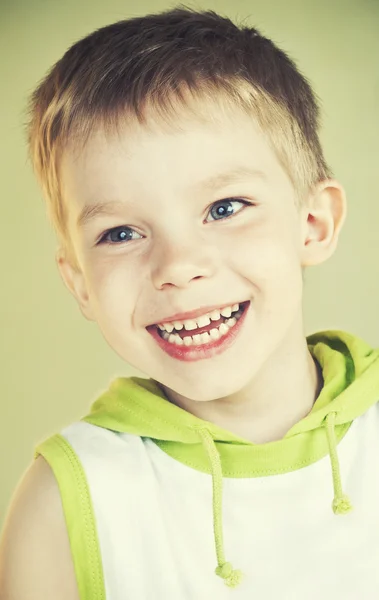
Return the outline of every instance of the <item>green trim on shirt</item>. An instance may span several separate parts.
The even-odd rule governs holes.
[[[87,481],[84,470],[72,447],[62,435],[56,434],[39,444],[35,450],[35,460],[40,454],[47,461],[53,472],[59,487],[69,539],[79,593],[80,600],[106,600],[100,548],[97,534],[95,517]]]

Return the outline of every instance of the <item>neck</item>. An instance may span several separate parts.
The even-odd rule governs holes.
[[[288,340],[284,348],[280,349],[268,360],[243,389],[229,396],[205,402],[199,402],[184,397],[165,386],[164,391],[170,401],[198,417],[214,424],[256,444],[261,444],[281,439],[292,427],[309,413],[322,388],[322,374],[319,365],[315,362],[308,349],[304,335],[298,345],[288,345]]]

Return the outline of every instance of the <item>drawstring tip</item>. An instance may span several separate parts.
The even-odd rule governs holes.
[[[224,579],[225,584],[229,587],[234,588],[238,586],[242,579],[243,573],[239,570],[234,570],[231,563],[227,562],[215,568],[215,573],[219,576]]]
[[[333,511],[335,514],[340,515],[346,514],[352,510],[353,510],[353,507],[348,496],[344,495],[338,498],[334,498],[332,505]]]

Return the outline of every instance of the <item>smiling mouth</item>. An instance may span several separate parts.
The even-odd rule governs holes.
[[[206,318],[207,324],[199,326],[196,319],[187,322],[186,326],[183,326],[183,323],[176,324],[177,328],[171,326],[167,328],[172,331],[167,331],[163,326],[157,325],[153,326],[163,340],[172,344],[180,346],[194,346],[208,344],[218,340],[226,335],[236,324],[241,317],[250,302],[246,301],[234,306],[238,309],[231,312],[230,316],[224,316],[220,314],[218,319],[214,319]],[[201,325],[205,316],[198,319]]]
[[[165,331],[164,324],[148,326],[146,329],[160,349],[172,359],[185,362],[192,362],[210,359],[223,353],[233,346],[240,337],[249,312],[250,300],[238,304],[230,317],[218,314],[212,322],[200,327],[195,324],[190,325],[187,321],[188,330],[182,327],[183,323],[175,323],[165,324],[171,331]],[[181,328],[174,332],[174,324]],[[200,325],[202,317],[199,317]]]

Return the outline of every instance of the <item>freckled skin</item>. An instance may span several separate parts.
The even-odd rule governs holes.
[[[222,112],[215,106],[212,112],[218,123],[201,122],[189,116],[183,123],[181,131],[156,126],[151,130],[134,123],[118,135],[107,139],[100,131],[93,135],[80,156],[67,150],[62,165],[63,194],[70,207],[70,230],[82,273],[74,272],[61,253],[57,253],[57,262],[65,284],[75,296],[85,317],[97,323],[106,341],[121,358],[158,382],[171,401],[191,412],[247,437],[268,439],[279,436],[310,410],[320,385],[320,375],[308,351],[304,334],[302,307],[302,267],[324,262],[334,251],[345,214],[345,195],[337,181],[321,182],[299,211],[295,204],[295,190],[264,135],[251,117],[236,110],[232,113]],[[212,358],[188,363],[177,361],[161,350],[145,328],[167,315],[192,310],[205,305],[222,305],[250,299],[251,305],[238,339],[227,351]],[[84,205],[104,199],[123,199],[126,207],[113,216],[104,216],[80,231],[75,228],[75,219]],[[215,174],[237,167],[255,168],[264,173],[264,178],[249,177],[219,189],[196,189],[196,183]],[[229,198],[242,198],[253,205],[236,207],[232,217],[216,220],[209,216],[213,202]],[[95,244],[105,230],[125,225],[135,232],[134,239],[111,246]],[[122,239],[114,233],[113,240]]]

